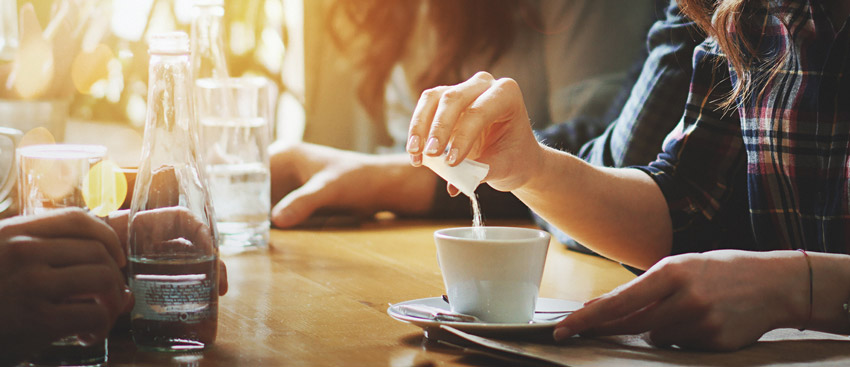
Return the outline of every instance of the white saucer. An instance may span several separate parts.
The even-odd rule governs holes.
[[[557,323],[567,316],[558,317],[550,313],[536,313],[533,320],[528,323],[495,323],[473,322],[459,322],[439,321],[409,316],[403,314],[396,309],[397,306],[414,304],[434,307],[450,311],[450,306],[440,297],[432,297],[396,303],[387,309],[387,313],[392,317],[398,320],[411,323],[422,328],[426,331],[439,329],[440,325],[450,326],[456,329],[473,334],[487,336],[529,334],[552,331]],[[538,298],[536,311],[573,311],[581,307],[582,303],[573,301],[547,298]]]

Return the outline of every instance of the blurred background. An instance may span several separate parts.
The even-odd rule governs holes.
[[[0,0],[0,29],[3,33],[0,42],[0,61],[6,66],[13,63],[16,54],[27,52],[26,39],[19,40],[21,24],[20,9],[29,2],[33,5],[38,22],[47,38],[49,32],[55,43],[74,43],[70,52],[54,55],[56,72],[46,84],[66,86],[60,92],[35,93],[31,96],[5,95],[3,99],[46,100],[64,100],[69,102],[68,113],[71,120],[110,122],[140,129],[144,124],[148,74],[147,38],[153,33],[176,30],[190,32],[193,0],[93,0],[69,1],[72,24],[57,31],[50,28],[62,10],[59,1],[38,0],[34,1]],[[304,53],[303,26],[304,8],[301,0],[242,0],[224,2],[224,42],[230,76],[256,75],[268,77],[277,84],[281,94],[279,106],[286,111],[279,112],[289,123],[280,134],[300,140],[304,122]],[[60,72],[62,59],[71,65],[69,76]],[[73,36],[66,40],[59,40],[69,29]],[[29,59],[39,60],[37,53]]]
[[[603,115],[625,79],[626,72],[642,52],[645,31],[653,19],[653,0],[634,0],[626,4],[613,0],[575,2],[555,0],[435,0],[429,1],[397,0],[224,0],[223,33],[224,50],[230,76],[265,76],[274,82],[280,91],[275,115],[275,140],[294,143],[304,141],[342,149],[373,153],[398,151],[398,141],[388,141],[389,120],[394,119],[395,133],[405,134],[408,119],[422,86],[417,80],[445,63],[440,52],[458,32],[488,37],[466,47],[472,55],[448,70],[462,75],[435,81],[434,85],[458,83],[479,69],[516,78],[525,92],[538,91],[529,101],[539,104],[537,116],[532,116],[536,128],[582,116]],[[27,130],[16,122],[66,119],[69,124],[107,123],[140,132],[145,119],[148,68],[147,39],[153,33],[177,30],[190,32],[194,0],[0,0],[0,83],[0,125]],[[376,70],[392,73],[373,95],[389,104],[378,114],[363,105],[362,81],[369,81]],[[58,140],[89,142],[89,134],[69,127]],[[493,42],[493,25],[512,24],[509,40]],[[511,46],[502,59],[489,61],[486,53],[503,46]],[[465,21],[481,19],[480,13],[503,16],[493,24]],[[391,51],[398,54],[369,58],[366,50]],[[29,22],[21,10],[30,4],[35,12]],[[432,16],[441,10],[455,17]],[[396,63],[398,67],[382,65],[381,60]],[[27,37],[27,30],[42,37]]]

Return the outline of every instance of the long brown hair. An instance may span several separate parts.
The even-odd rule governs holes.
[[[788,56],[786,51],[774,49],[765,51],[763,36],[773,10],[770,0],[677,0],[681,11],[692,20],[710,36],[714,38],[738,77],[732,92],[723,103],[724,107],[734,107],[738,100],[747,99],[758,87],[759,99],[766,86],[780,71]]]
[[[394,65],[404,56],[408,43],[424,1],[428,1],[426,18],[435,29],[438,42],[436,52],[429,61],[430,67],[420,74],[414,82],[415,90],[422,90],[439,85],[454,84],[462,81],[461,69],[463,62],[473,56],[484,55],[489,62],[488,68],[508,50],[514,40],[516,30],[521,22],[532,22],[536,26],[540,25],[539,14],[530,0],[335,0],[329,9],[327,23],[337,47],[344,51],[357,53],[355,57],[364,74],[357,87],[358,98],[383,135],[384,141],[388,140],[385,123],[384,101],[386,84]]]

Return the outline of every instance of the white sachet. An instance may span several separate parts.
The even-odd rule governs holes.
[[[446,161],[446,153],[435,157],[423,155],[423,164],[429,168],[445,180],[457,188],[463,193],[471,198],[474,198],[474,192],[477,187],[486,176],[489,170],[489,165],[468,159],[465,159],[456,166],[452,167]]]

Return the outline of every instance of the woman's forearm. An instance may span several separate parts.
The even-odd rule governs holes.
[[[540,169],[521,187],[512,192],[538,214],[554,225],[563,230],[582,244],[605,256],[639,268],[645,269],[670,253],[672,238],[671,222],[666,201],[654,181],[645,173],[635,169],[595,167],[569,154],[544,147]]]

